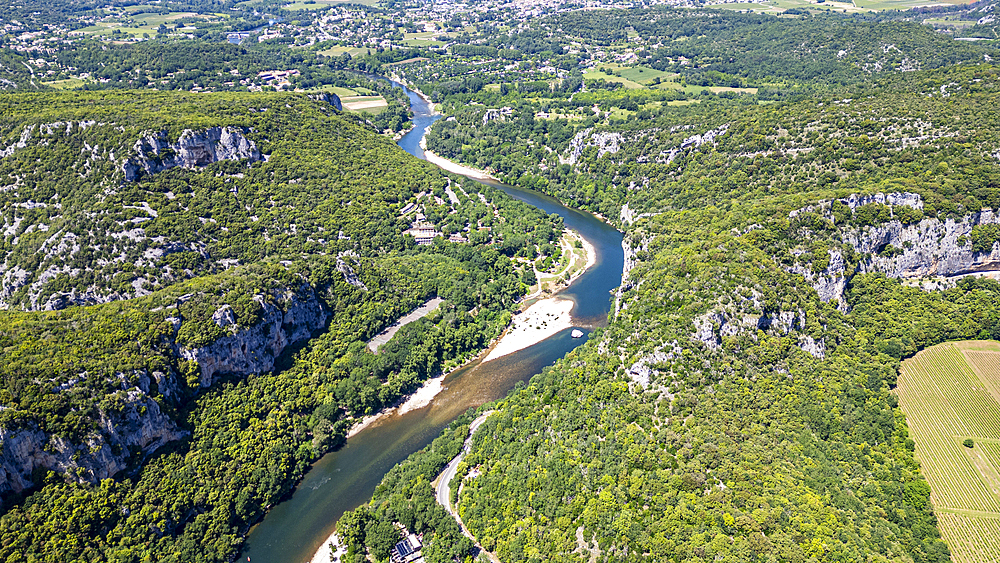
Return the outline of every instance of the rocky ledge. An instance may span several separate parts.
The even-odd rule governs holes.
[[[19,493],[35,485],[38,478],[51,470],[75,481],[94,483],[114,475],[166,444],[184,437],[188,433],[160,409],[163,403],[179,406],[187,395],[177,375],[172,372],[137,372],[129,376],[117,374],[119,384],[113,395],[114,412],[99,411],[97,429],[78,442],[59,436],[47,434],[31,424],[17,429],[0,428],[0,498]],[[224,376],[242,377],[273,370],[275,361],[287,347],[305,342],[325,326],[329,316],[312,287],[304,283],[297,288],[288,288],[271,295],[256,295],[252,298],[264,309],[260,320],[251,326],[239,326],[229,305],[222,305],[213,313],[212,320],[230,333],[203,347],[189,349],[174,343],[171,347],[178,360],[195,361],[200,372],[199,389],[207,388]],[[176,330],[185,321],[171,317]],[[67,389],[86,378],[87,374],[81,374],[74,384],[66,384]]]
[[[305,284],[295,292],[290,292],[281,299],[286,305],[283,309],[266,301],[263,295],[253,296],[255,300],[264,310],[261,321],[250,327],[237,329],[232,311],[227,304],[215,311],[212,318],[218,326],[230,330],[231,334],[217,340],[208,346],[192,349],[177,347],[178,355],[183,359],[197,362],[200,370],[200,387],[208,388],[223,375],[235,374],[242,376],[261,373],[273,369],[275,360],[287,347],[309,339],[313,333],[325,325],[328,315],[312,288]],[[172,320],[178,329],[182,321],[176,318]]]
[[[145,373],[138,373],[139,385],[130,387],[124,384],[115,394],[118,406],[114,412],[100,412],[97,431],[92,432],[80,443],[75,443],[64,437],[47,434],[36,427],[21,428],[14,430],[0,428],[0,495],[7,496],[12,493],[19,493],[35,484],[33,480],[41,473],[53,471],[81,482],[95,482],[112,476],[126,468],[134,456],[140,456],[154,451],[164,444],[184,437],[187,433],[161,411],[160,405],[150,394],[150,376]],[[158,373],[153,376],[163,384],[176,386],[176,381],[166,382],[166,374]],[[128,379],[121,375],[122,382]]]
[[[241,128],[225,127],[213,127],[200,131],[184,130],[176,143],[170,143],[166,131],[146,134],[136,141],[133,147],[133,156],[126,159],[122,166],[126,181],[136,181],[144,173],[152,175],[175,167],[193,169],[224,160],[237,160],[246,159],[253,163],[262,159],[262,155],[255,144],[245,136],[247,131]]]
[[[848,227],[840,230],[840,242],[850,247],[862,257],[856,269],[848,271],[849,265],[837,248],[829,250],[829,264],[823,271],[813,272],[809,265],[795,264],[789,270],[803,275],[816,290],[823,301],[839,300],[841,310],[846,310],[844,291],[848,281],[856,273],[882,273],[889,277],[903,279],[938,278],[953,279],[958,277],[1000,271],[1000,242],[985,251],[975,251],[971,242],[971,236],[974,226],[1000,223],[1000,217],[992,209],[984,209],[957,219],[926,218],[916,223],[904,224],[896,219],[877,225],[860,228]],[[905,193],[877,194],[863,198],[848,198],[863,204],[868,201],[921,208],[922,202],[917,194]]]

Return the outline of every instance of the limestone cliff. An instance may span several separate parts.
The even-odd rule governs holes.
[[[852,231],[844,234],[844,240],[853,246],[857,252],[871,254],[871,259],[861,263],[861,271],[881,272],[891,277],[902,278],[914,278],[936,276],[949,277],[981,272],[1000,270],[1000,248],[997,244],[987,252],[974,252],[970,240],[971,231],[976,225],[998,223],[998,216],[991,210],[986,209],[966,215],[958,221],[953,220],[925,219],[916,224],[904,226],[898,220],[860,231]],[[880,255],[881,250],[890,246],[902,252],[895,255]]]
[[[133,146],[133,155],[127,158],[122,166],[126,181],[136,181],[142,173],[153,174],[176,167],[193,169],[224,160],[234,160],[247,159],[253,162],[261,160],[262,156],[256,145],[244,136],[246,132],[240,128],[226,127],[213,127],[200,131],[184,130],[177,142],[170,144],[165,131],[143,135]]]
[[[138,386],[123,385],[113,396],[117,405],[114,412],[99,411],[97,430],[90,433],[82,443],[75,443],[61,436],[49,435],[32,426],[11,430],[0,428],[0,496],[20,492],[32,486],[35,472],[55,471],[80,481],[95,482],[112,476],[126,468],[134,456],[151,452],[163,445],[187,435],[175,422],[162,412],[159,404],[150,394],[150,376],[141,372]],[[166,375],[157,373],[154,377],[161,383],[160,388],[176,384],[165,380]]]
[[[979,225],[1000,223],[1000,218],[992,209],[984,209],[956,219],[926,218],[908,225],[895,218],[876,225],[857,226],[846,223],[838,224],[832,237],[816,235],[807,229],[796,235],[801,246],[792,249],[790,253],[797,258],[805,257],[809,243],[819,240],[827,244],[826,256],[814,256],[809,260],[799,260],[785,266],[786,271],[803,276],[824,302],[835,302],[841,311],[848,312],[845,291],[852,277],[859,273],[881,273],[893,278],[908,279],[935,279],[924,286],[928,288],[947,286],[957,277],[1000,271],[1000,243],[995,243],[989,251],[975,252],[971,241],[973,228]],[[804,311],[766,311],[757,293],[752,291],[749,297],[731,296],[733,303],[727,306],[719,305],[694,320],[692,338],[712,350],[720,350],[726,337],[765,331],[784,336],[794,335],[800,348],[816,357],[825,357],[827,343],[818,335],[807,334]],[[897,209],[901,206],[922,210],[923,202],[919,195],[911,193],[880,193],[863,196],[853,195],[838,201],[852,212],[863,206],[875,204]],[[816,213],[833,224],[833,201],[824,201],[789,213],[789,219],[794,219],[803,213]],[[817,259],[824,259],[821,268],[813,268]]]
[[[287,346],[296,344],[310,338],[313,333],[324,326],[328,316],[315,293],[309,286],[303,285],[298,292],[286,296],[286,306],[284,310],[266,301],[263,295],[254,296],[254,300],[263,308],[262,319],[255,325],[237,330],[232,312],[225,304],[213,314],[213,319],[221,328],[234,328],[229,336],[222,337],[208,346],[192,349],[177,347],[180,358],[197,362],[200,370],[200,384],[203,388],[211,386],[221,375],[232,374],[243,375],[260,373],[272,370],[275,360]]]
[[[101,404],[114,406],[98,409],[97,428],[80,441],[74,442],[63,437],[47,434],[34,425],[11,429],[0,428],[0,498],[18,493],[34,485],[38,477],[50,470],[81,482],[94,482],[113,476],[163,445],[184,437],[187,433],[161,409],[161,404],[180,406],[187,396],[175,373],[141,371],[129,375],[117,374],[115,389]],[[329,316],[312,287],[304,283],[297,288],[280,290],[271,295],[256,295],[252,298],[263,310],[257,322],[250,326],[239,326],[229,305],[218,307],[211,319],[230,333],[204,347],[189,349],[175,343],[169,345],[178,360],[195,360],[200,370],[199,390],[209,387],[225,375],[240,377],[272,370],[275,360],[287,348],[306,341],[324,327]],[[87,378],[87,373],[56,390],[65,391]],[[184,321],[174,316],[169,319],[177,330]]]
[[[1000,271],[1000,244],[994,244],[990,251],[978,252],[973,250],[970,236],[974,227],[978,225],[1000,223],[1000,217],[992,209],[984,209],[957,219],[926,218],[916,223],[906,224],[894,219],[878,225],[861,227],[844,227],[839,230],[838,242],[853,249],[860,257],[856,268],[850,268],[839,249],[829,249],[829,265],[818,273],[803,264],[792,265],[788,269],[805,277],[824,301],[839,300],[841,310],[845,310],[844,291],[848,281],[856,273],[882,273],[892,278],[914,279],[935,277],[947,279],[996,271]],[[860,206],[875,203],[891,206],[903,205],[919,209],[924,206],[919,195],[910,193],[891,193],[865,196],[854,196],[839,200],[853,210]],[[827,216],[830,208],[828,201],[792,212],[789,218],[794,218],[801,211],[816,212]]]
[[[343,111],[342,101],[337,94],[330,92],[321,92],[321,93],[309,95],[310,99],[326,102],[333,106],[338,111]]]

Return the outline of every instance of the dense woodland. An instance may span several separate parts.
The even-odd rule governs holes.
[[[0,348],[4,351],[1,423],[10,440],[22,431],[43,433],[55,453],[74,443],[81,447],[67,472],[40,471],[32,477],[38,488],[25,497],[8,496],[0,523],[4,560],[23,561],[54,558],[101,561],[225,561],[237,550],[249,525],[286,493],[312,461],[339,444],[353,420],[371,414],[482,349],[510,320],[510,308],[526,289],[510,257],[554,243],[562,229],[562,222],[485,186],[444,175],[325,103],[298,94],[197,95],[110,92],[5,96],[5,129],[15,147],[0,162],[14,186],[4,192],[6,263],[32,273],[61,272],[32,278],[8,296],[12,308],[34,309],[30,294],[59,309],[84,294],[100,304],[47,312],[8,311],[0,315]],[[286,311],[314,294],[330,318],[307,343],[278,357],[275,371],[228,376],[206,388],[197,365],[180,356],[178,350],[199,348],[257,324],[267,306]],[[223,160],[203,167],[167,169],[126,182],[121,167],[139,136],[158,130],[174,142],[187,130],[203,131],[221,124],[244,131],[268,159]],[[148,451],[110,451],[130,467],[115,479],[92,484],[95,449],[102,451],[107,422],[141,419],[158,413],[167,417],[152,420],[182,435],[151,458]],[[404,232],[412,219],[398,214],[409,203],[419,204],[431,224],[450,232],[475,231],[468,242],[419,246]],[[378,331],[434,295],[446,300],[433,314],[405,327],[375,356],[364,343]],[[221,324],[219,311],[232,310],[234,325]]]
[[[610,327],[492,407],[501,412],[487,420],[452,484],[463,520],[484,548],[505,561],[616,561],[881,560],[948,561],[950,553],[940,537],[903,417],[892,392],[901,359],[942,340],[1000,338],[1000,283],[972,277],[946,283],[934,291],[892,278],[912,247],[877,244],[879,233],[993,216],[1000,208],[1000,127],[991,111],[1000,89],[996,68],[985,65],[895,74],[763,106],[756,95],[703,97],[698,105],[670,106],[656,92],[607,90],[597,105],[618,119],[572,111],[592,105],[552,90],[539,96],[518,95],[518,89],[454,92],[444,98],[455,119],[439,121],[428,142],[433,150],[604,214],[623,226],[636,260]],[[976,224],[954,251],[984,256],[997,248],[996,224]],[[380,495],[341,524],[348,531],[360,517],[382,521],[407,513],[392,496]],[[832,298],[816,290],[835,258],[844,260],[845,292]],[[920,205],[874,203],[847,206],[851,194],[913,193]],[[424,451],[400,467],[414,467],[432,455]],[[854,244],[871,239],[872,252],[858,252]],[[642,102],[629,110],[630,94]],[[437,508],[425,508],[425,523]]]
[[[607,130],[627,135],[619,152],[584,151],[565,171],[570,179],[559,194],[620,218],[637,259],[610,327],[492,407],[499,411],[479,431],[452,487],[468,474],[457,500],[462,519],[483,546],[504,561],[621,561],[876,560],[949,561],[949,551],[940,537],[904,420],[892,392],[901,359],[943,340],[1000,337],[1000,283],[968,277],[939,292],[920,289],[878,272],[905,250],[880,247],[878,255],[857,254],[848,242],[854,237],[930,220],[961,220],[972,212],[1000,208],[1000,171],[995,153],[999,128],[990,113],[1000,82],[992,66],[907,75],[854,102],[840,96],[762,107],[701,106],[664,110],[658,123],[630,122]],[[849,195],[892,191],[920,194],[923,208],[885,204],[807,206]],[[341,524],[350,531],[358,518],[386,520],[422,507],[415,499],[403,509],[395,497],[377,493],[372,503]],[[822,298],[810,284],[830,268],[832,252],[846,260],[846,291],[838,299]],[[713,141],[678,153],[668,164],[647,158],[682,145],[682,139],[728,124],[728,130]],[[524,112],[513,121],[487,124],[484,139],[501,131],[545,131]],[[995,225],[980,225],[963,244],[990,253],[997,239]],[[906,120],[927,120],[925,135],[907,134]],[[636,220],[615,213],[626,202],[633,211],[653,214]],[[942,99],[942,84],[969,94]],[[422,452],[400,467],[415,467],[430,457]],[[432,522],[437,507],[426,507],[421,522]],[[547,174],[538,164],[520,174]]]
[[[436,123],[427,145],[440,153],[481,168],[489,168],[510,181],[540,189],[610,217],[618,217],[623,202],[641,213],[711,204],[730,210],[769,195],[784,194],[806,204],[806,189],[908,191],[920,193],[928,204],[920,213],[931,216],[959,216],[983,206],[996,206],[997,169],[994,155],[1000,148],[995,115],[983,109],[996,101],[996,70],[989,65],[952,71],[912,73],[886,79],[867,87],[814,96],[799,102],[758,106],[735,100],[706,100],[702,104],[644,109],[623,120],[536,118],[537,104],[523,103],[511,115],[483,122],[486,108],[471,106],[458,111],[455,119]],[[700,147],[694,139],[709,131],[721,132],[710,151]],[[628,102],[623,97],[598,104],[611,110]]]
[[[94,76],[80,92],[42,92],[22,54],[0,49],[1,86],[19,91],[0,97],[0,212],[3,221],[0,329],[0,444],[42,435],[44,453],[66,457],[65,469],[37,467],[26,491],[5,493],[0,518],[0,559],[7,561],[229,561],[247,532],[358,419],[392,404],[426,380],[475,356],[506,327],[529,279],[523,264],[551,257],[563,223],[488,186],[446,174],[405,154],[378,132],[403,130],[410,116],[402,92],[358,73],[393,68],[443,105],[427,146],[445,156],[602,215],[624,231],[630,268],[609,323],[578,348],[494,405],[451,487],[462,519],[481,545],[504,561],[948,561],[909,433],[893,392],[900,360],[940,341],[1000,337],[1000,283],[974,277],[936,279],[928,286],[904,278],[922,244],[981,261],[998,249],[1000,200],[1000,81],[994,44],[955,41],[900,16],[765,15],[655,9],[566,12],[510,29],[458,34],[448,49],[385,49],[333,56],[279,42],[236,46],[221,41],[222,25],[195,39],[121,45],[87,41],[58,48],[59,64]],[[402,525],[424,535],[423,556],[431,563],[469,560],[477,550],[435,498],[431,483],[468,436],[471,411],[386,476],[370,502],[346,514],[337,526],[350,562],[385,561]],[[323,320],[265,368],[208,377],[187,355],[302,309],[312,302]],[[223,127],[248,147],[236,157],[172,168],[182,139]],[[379,115],[342,114],[314,94],[328,85],[371,90],[390,101]],[[580,49],[625,49],[636,35],[643,43],[632,62],[587,79]],[[237,92],[239,79],[278,69],[300,71],[292,83],[307,93]],[[435,295],[446,300],[435,312],[403,328],[374,355],[366,340]],[[34,14],[8,6],[3,13],[39,27],[97,4],[56,2]],[[116,433],[146,420],[164,431],[163,447],[123,446]],[[423,247],[405,232],[414,222],[411,207],[444,236]],[[659,75],[640,84],[614,80],[639,68]],[[236,3],[188,2],[193,11],[230,11]],[[939,234],[946,224],[973,225],[957,240]],[[97,460],[111,457],[122,467],[98,478]],[[240,11],[227,28],[258,26]],[[900,232],[919,230],[923,238],[890,244]],[[195,86],[231,92],[190,93]]]

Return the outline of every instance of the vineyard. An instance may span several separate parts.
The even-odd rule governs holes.
[[[943,344],[925,350],[903,363],[896,391],[916,445],[916,456],[931,488],[931,496],[943,536],[951,548],[953,561],[959,563],[1000,560],[1000,342],[969,341]],[[962,443],[971,437],[973,446],[967,447]]]

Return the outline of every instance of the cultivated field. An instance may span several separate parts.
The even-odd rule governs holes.
[[[968,341],[943,344],[930,348],[903,362],[896,392],[916,446],[916,456],[931,488],[931,496],[942,534],[952,551],[952,558],[955,563],[1000,561],[1000,343],[991,341]],[[962,444],[969,437],[975,443],[971,449]]]
[[[387,101],[381,96],[355,96],[353,97],[341,97],[341,99],[344,109],[348,111],[365,111],[369,113],[380,113],[387,105]]]
[[[847,13],[853,13],[890,10],[907,10],[917,7],[928,7],[942,5],[956,5],[966,3],[962,0],[821,0],[755,0],[751,2],[729,2],[717,4],[713,3],[712,7],[732,10],[777,13],[793,8],[813,10],[824,10]]]

